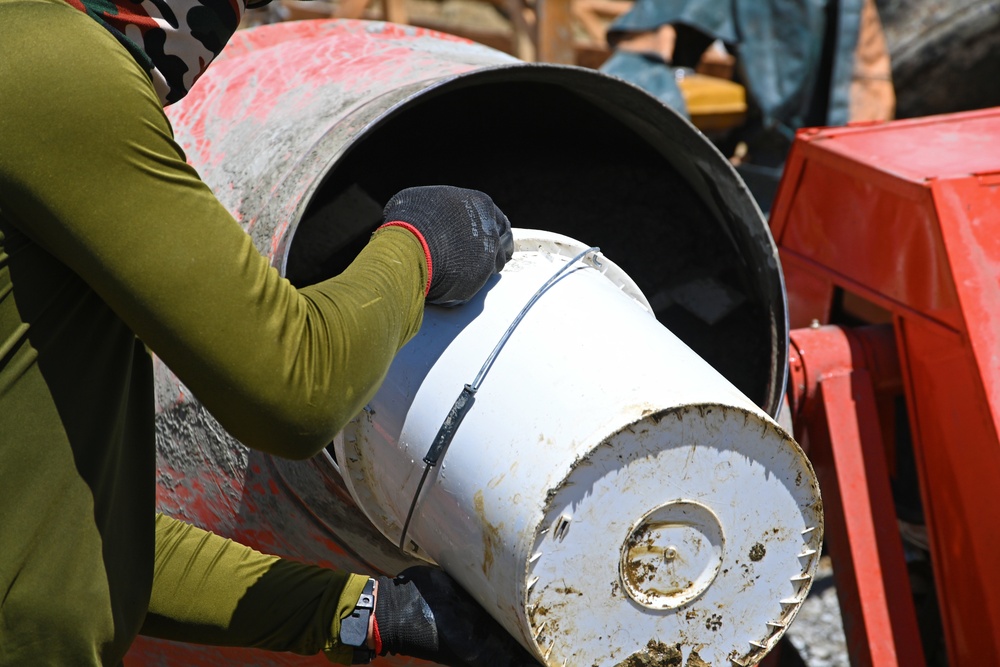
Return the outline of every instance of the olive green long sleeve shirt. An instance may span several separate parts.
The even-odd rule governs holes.
[[[362,578],[271,558],[165,519],[155,520],[153,396],[149,347],[165,362],[232,434],[249,446],[278,455],[301,458],[315,454],[373,394],[396,352],[419,329],[428,270],[419,241],[400,227],[381,231],[342,276],[297,291],[274,270],[186,163],[148,77],[115,39],[87,16],[58,0],[0,0],[0,665],[117,665],[139,630],[170,638],[315,653],[330,646],[347,603],[356,601]]]

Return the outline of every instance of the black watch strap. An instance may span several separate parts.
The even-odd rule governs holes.
[[[369,578],[351,615],[342,620],[340,626],[340,644],[353,648],[353,655],[352,664],[367,664],[375,657],[374,651],[367,646],[368,631],[370,618],[374,612],[374,594],[375,582],[374,578]]]

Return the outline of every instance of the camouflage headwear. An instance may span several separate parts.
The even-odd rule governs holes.
[[[245,0],[66,0],[69,4],[85,12],[100,23],[115,36],[149,74],[162,103],[166,106],[184,97],[209,64],[221,51],[238,26],[245,9]]]

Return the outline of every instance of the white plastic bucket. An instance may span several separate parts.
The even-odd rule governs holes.
[[[416,503],[414,497],[426,467],[422,460],[465,385],[473,382],[511,323],[544,283],[587,247],[565,236],[530,230],[515,230],[516,253],[505,269],[470,303],[455,309],[428,307],[421,331],[398,355],[376,397],[334,442],[336,457],[351,495],[379,530],[397,544],[412,506],[404,548],[443,567],[528,648],[549,665],[615,665],[623,663],[652,664],[754,664],[777,641],[808,591],[822,538],[822,511],[815,476],[801,449],[768,416],[657,321],[639,290],[610,260],[598,254],[575,263],[527,312],[497,354],[438,466],[431,468]]]

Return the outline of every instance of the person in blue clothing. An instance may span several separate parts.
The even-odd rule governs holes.
[[[614,50],[601,71],[626,79],[646,90],[685,116],[688,112],[675,75],[679,68],[695,69],[707,47],[718,40],[736,59],[734,79],[746,88],[747,119],[720,147],[730,156],[736,142],[746,147],[737,167],[765,212],[769,207],[795,132],[802,127],[843,125],[856,120],[889,120],[893,115],[894,103],[888,54],[873,0],[823,0],[817,3],[800,0],[639,0],[610,26],[607,37]]]

